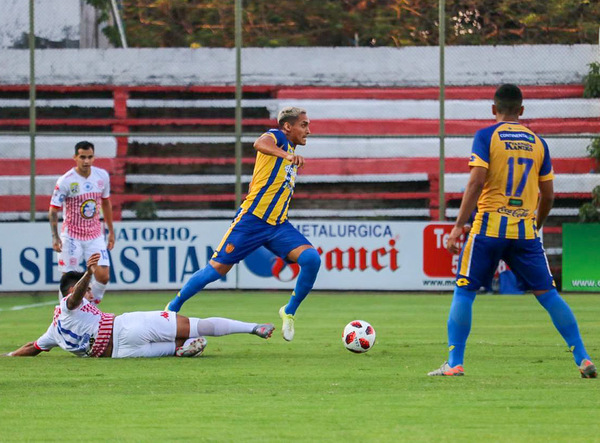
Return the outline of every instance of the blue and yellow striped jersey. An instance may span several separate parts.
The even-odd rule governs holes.
[[[243,210],[260,218],[272,225],[283,223],[286,219],[289,206],[294,190],[298,167],[285,159],[257,152],[256,161],[248,194],[241,206]],[[277,146],[286,152],[293,154],[296,148],[279,129],[270,129],[267,134],[275,140]]]
[[[548,147],[546,142],[525,126],[515,122],[501,122],[477,132],[474,139],[469,166],[479,166],[488,169],[485,185],[477,203],[477,213],[473,222],[472,233],[493,237],[513,239],[531,239],[537,237],[537,229],[535,225],[535,212],[537,208],[539,191],[539,182],[550,180],[554,178]]]

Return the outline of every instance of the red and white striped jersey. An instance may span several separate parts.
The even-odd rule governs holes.
[[[66,302],[68,297],[64,297],[55,309],[52,322],[45,333],[33,343],[36,348],[43,351],[48,351],[57,346],[80,357],[100,357],[110,342],[115,314],[102,313],[93,302],[83,299],[81,305],[72,310],[68,310]]]
[[[58,179],[51,199],[50,206],[63,209],[63,218],[62,231],[73,238],[81,240],[88,240],[96,238],[102,235],[102,227],[99,217],[99,211],[102,200],[110,197],[110,178],[106,170],[92,166],[90,175],[86,178],[78,174],[74,167]]]

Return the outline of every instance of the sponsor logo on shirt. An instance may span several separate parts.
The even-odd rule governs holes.
[[[79,192],[79,183],[75,182],[72,182],[70,186],[70,193],[73,194],[78,194]]]
[[[92,183],[88,182],[85,182],[83,185],[84,192],[89,192],[91,191],[93,187]]]
[[[530,143],[520,142],[515,142],[509,141],[511,142],[505,142],[505,150],[521,150],[531,152],[533,151],[533,147]]]
[[[468,278],[464,278],[464,277],[457,280],[456,281],[456,285],[460,287],[466,286],[469,285],[470,282]]]
[[[520,218],[526,218],[528,217],[530,213],[529,209],[524,209],[520,208],[516,209],[511,209],[504,206],[499,208],[498,208],[497,212],[503,214],[509,215],[513,217]]]
[[[500,131],[498,133],[500,140],[504,141],[508,140],[513,141],[525,141],[531,143],[535,143],[535,138],[532,134],[525,132],[516,132]]]
[[[231,243],[229,243],[226,245],[225,252],[228,254],[234,251],[235,247],[236,246]]]

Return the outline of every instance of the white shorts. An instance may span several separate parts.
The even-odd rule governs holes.
[[[63,273],[71,271],[81,271],[80,263],[87,260],[93,253],[100,253],[101,255],[98,266],[110,266],[110,261],[105,240],[102,236],[89,240],[82,240],[74,239],[64,233],[61,234],[62,250],[58,255],[59,265],[59,270]]]
[[[174,355],[176,346],[175,342],[177,331],[177,314],[169,311],[148,311],[146,312],[139,312],[125,313],[116,317],[114,321],[113,332],[113,345],[112,358],[141,357],[158,357]]]

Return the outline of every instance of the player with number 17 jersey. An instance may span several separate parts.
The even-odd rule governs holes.
[[[478,131],[475,136],[469,166],[479,166],[487,169],[487,180],[477,204],[477,211],[472,228],[472,233],[492,237],[515,239],[532,239],[537,237],[537,229],[535,225],[535,212],[538,202],[538,183],[554,179],[548,147],[545,141],[525,126],[515,122],[501,122]]]
[[[500,260],[509,266],[517,279],[519,289],[532,292],[550,316],[554,325],[565,341],[583,378],[597,378],[597,371],[583,343],[575,317],[569,306],[558,292],[538,231],[543,225],[551,209],[554,200],[553,173],[548,147],[545,141],[518,121],[524,110],[522,90],[514,84],[503,84],[495,91],[492,111],[497,123],[476,133],[469,163],[470,169],[469,178],[454,226],[447,238],[447,248],[450,253],[460,253],[456,283],[447,323],[448,339],[448,360],[439,368],[427,374],[431,376],[461,376],[465,374],[463,365],[467,339],[470,333],[473,313],[472,306],[480,287],[489,285]],[[462,251],[457,241],[464,234],[467,221],[475,208],[477,212]]]

